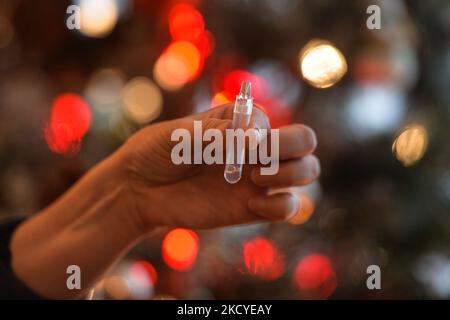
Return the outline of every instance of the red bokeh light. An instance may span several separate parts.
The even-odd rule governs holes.
[[[293,111],[283,100],[274,98],[274,99],[267,100],[263,102],[263,107],[260,106],[266,114],[270,122],[271,128],[279,128],[286,125],[290,124],[292,121]]]
[[[252,94],[258,107],[264,111],[270,120],[271,128],[278,128],[290,124],[292,121],[293,111],[281,98],[270,96],[270,90],[268,90],[268,81],[264,78],[244,70],[234,70],[224,75],[222,83],[222,90],[215,94],[211,103],[211,107],[215,107],[221,103],[226,103],[235,100],[236,96],[240,92],[240,87],[243,81],[250,81],[252,84]]]
[[[196,41],[192,42],[198,49],[204,59],[208,57],[214,50],[215,45],[215,41],[214,37],[212,33],[208,31],[204,31]]]
[[[156,82],[162,87],[167,90],[177,90],[198,77],[203,69],[204,65],[204,60],[213,52],[215,42],[212,33],[205,29],[205,23],[202,14],[193,6],[189,4],[183,3],[174,6],[171,10],[169,16],[169,29],[173,40],[171,44],[165,49],[156,62],[153,71]]]
[[[196,260],[199,246],[199,239],[197,235],[194,231],[185,229],[178,228],[169,232],[163,240],[162,249],[162,253],[163,259],[168,266],[177,271],[187,271],[191,269]]]
[[[244,262],[247,269],[250,274],[258,276],[267,280],[275,280],[281,277],[284,271],[284,260],[274,245],[266,239],[262,237],[258,237],[248,241],[244,245],[243,250]]]
[[[69,93],[60,95],[53,102],[50,119],[45,128],[45,138],[50,150],[56,153],[63,154],[71,154],[76,153],[79,149],[81,144],[81,140],[88,130],[91,124],[92,119],[92,115],[88,105],[79,95]]]
[[[241,85],[243,81],[250,81],[252,84],[252,95],[255,100],[261,101],[267,99],[268,89],[268,85],[264,79],[256,75],[246,71],[242,70],[234,70],[226,75],[223,82],[223,88],[226,93],[228,98],[234,100],[236,95],[239,93]]]
[[[187,41],[195,43],[201,37],[204,32],[205,26],[204,18],[200,12],[190,4],[179,4],[174,6],[170,12],[169,17],[169,28],[173,39],[179,41]]]
[[[130,279],[136,283],[142,286],[149,287],[155,286],[157,282],[157,272],[153,265],[148,262],[144,260],[140,260],[133,263],[130,268],[128,272]]]
[[[297,266],[295,271],[294,278],[302,296],[313,299],[327,299],[335,291],[337,284],[337,278],[329,258],[320,254],[311,254],[304,257]]]
[[[395,78],[395,73],[394,75],[393,69],[389,62],[386,58],[375,56],[365,56],[363,55],[356,58],[353,64],[352,73],[356,81],[363,84],[368,83],[377,83],[389,81],[389,79]]]

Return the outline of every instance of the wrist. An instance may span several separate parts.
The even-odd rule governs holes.
[[[11,242],[12,260],[13,270],[19,278],[35,291],[45,297],[56,298],[69,298],[78,296],[94,285],[107,269],[141,239],[144,234],[144,230],[139,224],[133,213],[130,202],[130,197],[125,178],[121,176],[120,164],[115,157],[109,157],[89,172],[68,191],[50,206],[21,225],[14,234]],[[82,292],[71,291],[66,288],[67,267],[74,264],[79,266],[83,272]]]
[[[137,238],[141,238],[151,232],[157,226],[149,217],[151,213],[155,212],[154,208],[154,202],[150,199],[150,195],[143,195],[140,191],[139,183],[145,183],[142,181],[137,181],[133,168],[134,164],[133,158],[134,154],[127,148],[122,147],[110,157],[106,161],[105,165],[106,171],[115,173],[112,184],[118,189],[118,196],[116,200],[117,205],[116,214],[120,223],[127,227],[129,231],[130,237]]]
[[[102,187],[99,187],[98,194],[99,203],[104,205],[103,211],[106,216],[105,223],[106,225],[110,224],[114,229],[121,230],[120,233],[126,242],[133,242],[139,239],[149,232],[150,228],[141,218],[137,211],[136,198],[133,190],[131,181],[126,169],[126,161],[120,153],[116,153],[104,160],[98,171],[99,179],[99,184],[106,184]]]

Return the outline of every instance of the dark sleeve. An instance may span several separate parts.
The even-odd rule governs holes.
[[[11,237],[16,227],[25,219],[21,217],[13,217],[15,218],[0,219],[0,299],[41,299],[41,298],[24,285],[14,274],[11,267],[11,254],[9,246]]]

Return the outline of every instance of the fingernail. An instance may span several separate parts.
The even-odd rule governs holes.
[[[317,158],[313,158],[316,160],[314,160],[313,171],[314,177],[318,177],[320,175],[321,169],[320,162]]]
[[[250,210],[256,213],[260,213],[264,210],[265,206],[265,201],[263,198],[259,197],[254,197],[256,198],[251,198],[248,203]]]
[[[301,205],[299,197],[293,193],[291,193],[291,206],[290,211],[286,218],[288,220],[292,218],[296,215],[299,210]]]

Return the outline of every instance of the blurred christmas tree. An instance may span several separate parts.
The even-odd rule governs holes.
[[[63,22],[69,1],[39,1],[0,1],[0,184],[0,210],[5,213],[33,213],[51,202],[90,167],[115,149],[142,125],[185,115],[233,100],[242,79],[251,80],[255,88],[255,97],[267,113],[274,128],[293,122],[303,122],[316,130],[319,142],[318,154],[322,164],[321,182],[293,191],[300,197],[301,210],[290,223],[264,224],[197,232],[160,230],[139,246],[98,287],[97,298],[391,298],[450,297],[450,151],[449,138],[450,98],[448,91],[450,80],[450,3],[446,1],[368,1],[224,0],[163,3],[148,0],[98,1],[104,10],[93,10],[85,0],[86,12],[94,12],[95,23],[83,25],[81,32],[67,30]],[[68,92],[79,94],[70,103],[87,103],[92,113],[93,121],[86,135],[77,119],[77,136],[63,128],[42,130],[51,125],[50,112]],[[372,3],[381,7],[382,26],[380,30],[368,30],[366,9]],[[368,265],[380,265],[382,290],[367,290]],[[314,63],[322,60],[331,68],[324,79],[317,75]],[[166,68],[170,61],[177,61],[179,68]]]

